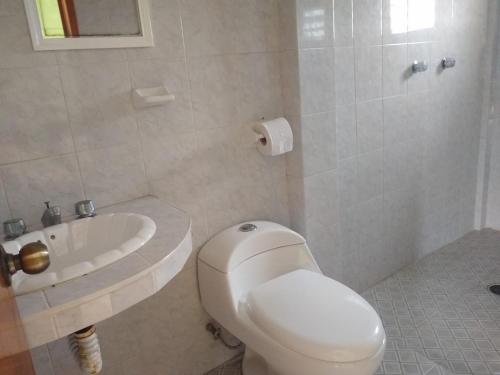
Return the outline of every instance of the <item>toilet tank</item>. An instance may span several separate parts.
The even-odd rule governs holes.
[[[318,267],[307,246],[305,239],[297,233],[281,225],[265,221],[256,221],[249,223],[237,225],[220,232],[205,244],[198,255],[198,278],[202,303],[204,307],[211,316],[229,329],[241,299],[245,298],[246,293],[254,287],[279,276],[297,269],[308,269],[312,271],[320,272]]]

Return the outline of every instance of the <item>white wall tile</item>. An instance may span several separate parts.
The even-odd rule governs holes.
[[[407,47],[406,43],[401,45],[385,45],[383,48],[383,93],[384,97],[400,95],[405,95],[407,92],[407,80],[410,73],[411,65],[408,65],[407,52]]]
[[[334,2],[330,0],[297,0],[297,29],[299,48],[315,48],[332,46],[334,41]]]
[[[361,202],[368,200],[381,195],[383,191],[383,150],[376,150],[378,151],[369,152],[358,156],[357,169],[357,189],[358,201]]]
[[[429,66],[429,70],[425,72],[418,73],[412,74],[408,77],[408,93],[410,94],[416,92],[428,91],[430,88],[431,73],[435,68],[435,61],[431,61],[431,45],[428,43],[419,43],[415,44],[408,44],[408,53],[407,66],[411,66],[414,61],[425,61]]]
[[[408,0],[408,42],[420,42],[429,41],[433,39],[436,22],[435,17],[436,9],[435,4],[435,0]]]
[[[383,0],[383,43],[386,44],[407,43],[408,18],[408,0]]]
[[[345,208],[350,208],[354,206],[358,203],[357,188],[357,182],[358,170],[357,157],[351,157],[353,158],[343,159],[338,161],[336,170],[337,174],[337,195],[338,199],[339,213],[343,212]],[[339,218],[343,216],[340,213]]]
[[[363,101],[379,98],[382,96],[382,83],[383,63],[382,65],[383,50],[381,46],[373,46],[371,47],[366,47],[356,48],[355,52],[356,80],[356,96],[358,100]]]
[[[382,148],[383,146],[383,100],[374,100],[372,101],[358,103],[356,110],[357,112],[357,126],[358,148],[358,153],[364,153]]]
[[[334,62],[334,53],[332,48],[321,48],[317,49],[311,49],[301,50],[299,58],[300,66],[300,82],[303,114],[310,114],[332,110],[335,106],[335,85]]]
[[[335,83],[336,105],[343,105],[355,103],[355,69],[354,48],[335,48]]]
[[[354,105],[347,105],[345,106],[337,106],[336,111],[336,128],[337,134],[336,138],[337,144],[337,159],[339,160],[351,157],[357,155],[357,139],[356,116],[356,109]]]
[[[336,177],[335,170],[310,176],[305,178],[304,183],[304,189],[306,216],[308,221],[306,229],[307,233],[306,235],[308,240],[317,245],[317,247],[312,246],[311,250],[316,254],[320,255],[325,261],[324,266],[330,268],[334,261],[328,254],[333,252],[335,240],[334,239],[335,228],[337,221],[336,207],[337,203],[336,190]]]
[[[353,0],[354,8],[353,6],[354,22],[354,38],[356,46],[367,45],[378,45],[382,44],[382,0]]]
[[[408,140],[411,136],[413,134],[409,128],[408,117],[408,105],[407,96],[397,96],[399,97],[388,98],[384,99],[383,103],[384,109],[384,128],[383,132],[384,138],[384,147],[390,147],[396,143]]]
[[[292,175],[299,176],[307,176],[335,169],[336,165],[336,120],[334,111],[305,116],[301,120],[300,127],[293,132],[295,136],[294,141],[297,146],[288,159],[288,170]]]
[[[335,46],[340,47],[353,47],[353,0],[335,0],[334,3],[334,16],[335,38]]]

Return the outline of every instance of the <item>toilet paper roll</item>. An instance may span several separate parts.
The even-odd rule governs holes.
[[[281,155],[293,150],[293,135],[290,124],[288,122],[285,118],[280,118],[269,121],[258,123],[254,126],[254,130],[257,135],[257,148],[262,154],[270,156]]]

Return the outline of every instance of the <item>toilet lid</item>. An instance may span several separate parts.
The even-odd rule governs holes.
[[[334,362],[353,362],[371,357],[379,351],[385,340],[385,333],[378,314],[362,297],[344,285],[321,274],[306,270],[296,270],[260,285],[249,292],[246,299],[246,303],[250,317],[263,331],[287,348],[315,359]]]

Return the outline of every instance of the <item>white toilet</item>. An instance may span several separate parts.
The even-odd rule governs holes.
[[[303,237],[287,228],[275,223],[258,221],[235,226],[223,231],[207,242],[200,252],[198,258],[198,275],[202,303],[210,316],[246,344],[243,366],[243,375],[373,375],[382,361],[385,348],[386,336],[380,319],[375,311],[361,296],[342,284],[323,275],[309,250]]]

